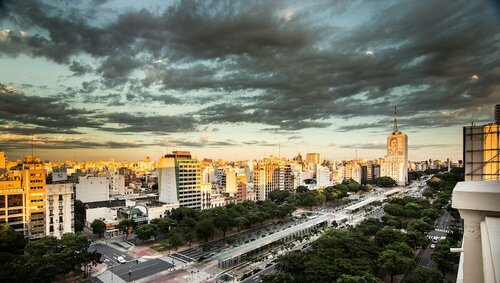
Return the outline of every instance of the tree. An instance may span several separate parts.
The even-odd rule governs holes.
[[[373,183],[380,187],[392,187],[396,185],[396,181],[390,177],[386,176],[382,177],[379,177],[374,179]]]
[[[459,259],[459,254],[450,252],[450,248],[453,247],[449,239],[439,243],[436,247],[431,255],[431,259],[438,265],[438,269],[443,272],[453,271],[454,264],[458,263]]]
[[[22,254],[24,248],[26,244],[26,240],[22,234],[16,231],[11,227],[7,225],[0,225],[0,252],[18,254]]]
[[[376,233],[375,237],[375,241],[378,245],[382,247],[383,246],[388,245],[395,242],[400,242],[403,238],[403,234],[401,231],[394,229],[390,227],[385,227]]]
[[[423,233],[416,231],[409,231],[404,235],[404,239],[405,243],[412,248],[420,247],[423,246],[428,243],[428,241],[424,235]]]
[[[238,232],[239,231],[242,229],[247,227],[249,222],[247,218],[243,216],[242,216],[234,219],[235,223],[238,228]]]
[[[419,267],[415,269],[415,270],[409,281],[411,282],[409,283],[441,283],[445,280],[442,274],[439,270],[422,267]]]
[[[125,233],[125,239],[127,239],[129,234],[130,234],[130,228],[134,227],[136,222],[131,219],[124,219],[120,221],[117,227],[124,235]]]
[[[416,219],[418,220],[414,220],[408,223],[407,228],[406,230],[411,231],[416,231],[424,233],[428,232],[434,229],[434,227],[425,221],[421,219]]]
[[[404,256],[393,250],[388,249],[382,252],[378,260],[381,267],[389,274],[391,279],[391,283],[393,282],[393,276],[395,275],[404,273],[405,271],[413,265],[413,261],[411,258]]]
[[[215,218],[215,224],[216,228],[222,232],[223,232],[223,237],[225,238],[227,230],[231,228],[234,222],[232,218],[225,213],[216,216]],[[258,222],[259,219],[257,215],[255,215],[255,216]]]
[[[143,242],[147,240],[149,240],[157,235],[158,229],[157,231],[157,226],[153,224],[142,224],[144,225],[139,225],[136,229],[135,233],[136,237],[142,241]]]
[[[98,234],[98,237],[102,237],[104,235],[105,229],[105,224],[102,220],[96,219],[91,223],[91,228],[93,229],[93,233],[96,234]]]
[[[163,217],[165,218],[160,218],[156,224],[158,227],[158,231],[163,234],[166,235],[168,234],[173,223],[173,221],[172,219],[168,217]]]
[[[302,193],[309,192],[309,188],[306,186],[298,186],[296,189],[296,193],[298,194]]]
[[[280,205],[286,200],[289,195],[290,197],[290,192],[284,190],[277,189],[272,191],[268,194],[268,198],[272,201]]]
[[[174,247],[177,252],[178,245],[179,246],[183,244],[183,241],[180,235],[176,232],[171,231],[168,235],[168,239],[171,247]]]
[[[440,217],[440,215],[438,211],[432,208],[426,208],[428,209],[424,209],[421,214],[422,217],[427,217],[434,221]]]
[[[86,222],[86,210],[85,206],[82,201],[78,200],[74,200],[74,212],[75,228],[75,232],[79,232],[83,231],[85,220]]]
[[[386,250],[393,250],[404,256],[409,257],[413,256],[412,255],[412,251],[410,247],[404,242],[397,242],[386,246],[385,249]]]
[[[213,221],[209,218],[205,218],[197,223],[195,227],[195,231],[198,239],[202,239],[206,242],[209,238],[213,237],[215,228]]]

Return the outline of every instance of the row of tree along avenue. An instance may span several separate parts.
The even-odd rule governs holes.
[[[429,242],[425,234],[434,229],[434,223],[441,215],[442,209],[448,209],[457,220],[459,215],[449,207],[451,192],[457,181],[463,180],[463,174],[459,169],[451,172],[436,174],[429,182],[429,188],[425,194],[425,198],[402,197],[390,199],[384,208],[385,214],[381,219],[371,218],[366,219],[357,226],[345,229],[331,228],[312,244],[309,249],[293,251],[278,258],[276,266],[277,273],[264,277],[264,282],[374,282],[393,281],[395,277],[406,274],[405,281],[410,282],[444,282],[444,276],[447,272],[456,273],[456,268],[458,261],[458,254],[449,253],[450,247],[456,247],[463,236],[460,230],[454,226],[446,240],[440,242],[433,251],[431,258],[437,265],[438,269],[431,269],[423,267],[417,267],[416,263],[420,260],[417,256],[420,248],[426,248]]]
[[[100,263],[101,254],[96,252],[88,252],[90,242],[84,234],[64,234],[60,240],[54,237],[44,237],[38,240],[27,243],[22,234],[14,230],[10,226],[4,225],[0,225],[0,282],[52,282],[70,275],[78,276],[82,275],[85,277],[89,267]]]

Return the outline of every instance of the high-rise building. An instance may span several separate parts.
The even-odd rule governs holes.
[[[465,181],[498,180],[500,180],[500,104],[497,104],[495,108],[495,122],[488,124],[478,126],[474,125],[463,128],[463,155],[465,174]]]
[[[72,183],[61,183],[57,184],[47,184],[47,194],[46,217],[46,235],[60,238],[65,233],[74,233],[74,188]]]
[[[4,174],[6,171],[6,160],[4,151],[0,149],[0,174]]]
[[[277,189],[292,191],[294,188],[293,176],[291,167],[289,164],[285,164],[281,161],[272,157],[268,159],[264,159],[264,161],[255,165],[253,171],[253,179],[254,189],[257,195],[257,199],[261,201],[266,200],[269,193],[270,192]]]
[[[172,154],[168,154],[160,159],[159,174],[159,178],[158,182],[159,188],[159,201],[166,203],[178,203],[182,207],[188,207],[198,209],[202,209],[202,199],[200,187],[201,181],[201,169],[198,160],[192,158],[190,152],[186,151],[173,151]]]
[[[25,196],[26,200],[25,204],[26,208],[26,220],[28,227],[28,236],[31,240],[45,236],[45,218],[46,196],[46,174],[43,168],[43,162],[38,158],[29,156],[24,159],[21,172],[22,176],[22,185],[26,192]]]
[[[400,185],[404,185],[408,183],[408,139],[407,135],[399,131],[398,132],[397,122],[396,109],[395,107],[393,122],[393,129],[392,133],[388,135],[387,140],[387,154],[384,159],[381,165],[381,171],[380,176],[386,176],[390,177],[396,181]]]

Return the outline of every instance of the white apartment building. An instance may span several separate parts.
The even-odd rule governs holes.
[[[327,167],[326,167],[319,165],[316,169],[316,187],[320,188],[321,187],[326,187],[331,185],[330,177],[330,173]]]
[[[159,201],[166,203],[176,203],[178,202],[181,207],[188,207],[198,209],[202,209],[202,196],[200,188],[201,182],[201,170],[198,160],[191,158],[190,152],[186,151],[173,151],[172,154],[167,154],[160,159],[159,177],[158,181],[159,189]]]
[[[111,195],[124,195],[126,194],[125,185],[125,176],[119,174],[115,172],[116,173],[110,173],[106,176],[108,177],[110,181],[111,191]]]
[[[103,201],[110,199],[110,180],[106,177],[97,177],[89,175],[85,175],[87,176],[79,177],[79,181],[76,185],[76,198],[84,203],[88,202]]]
[[[61,238],[64,233],[74,233],[74,192],[72,183],[63,183],[59,184],[46,184],[47,189],[46,194],[47,201],[46,206],[46,217],[45,219],[46,235]]]

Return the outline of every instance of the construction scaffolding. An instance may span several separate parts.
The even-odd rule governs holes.
[[[500,180],[500,124],[486,124],[488,125],[464,127],[463,142],[464,142],[463,153],[465,176],[465,181],[498,180]]]

